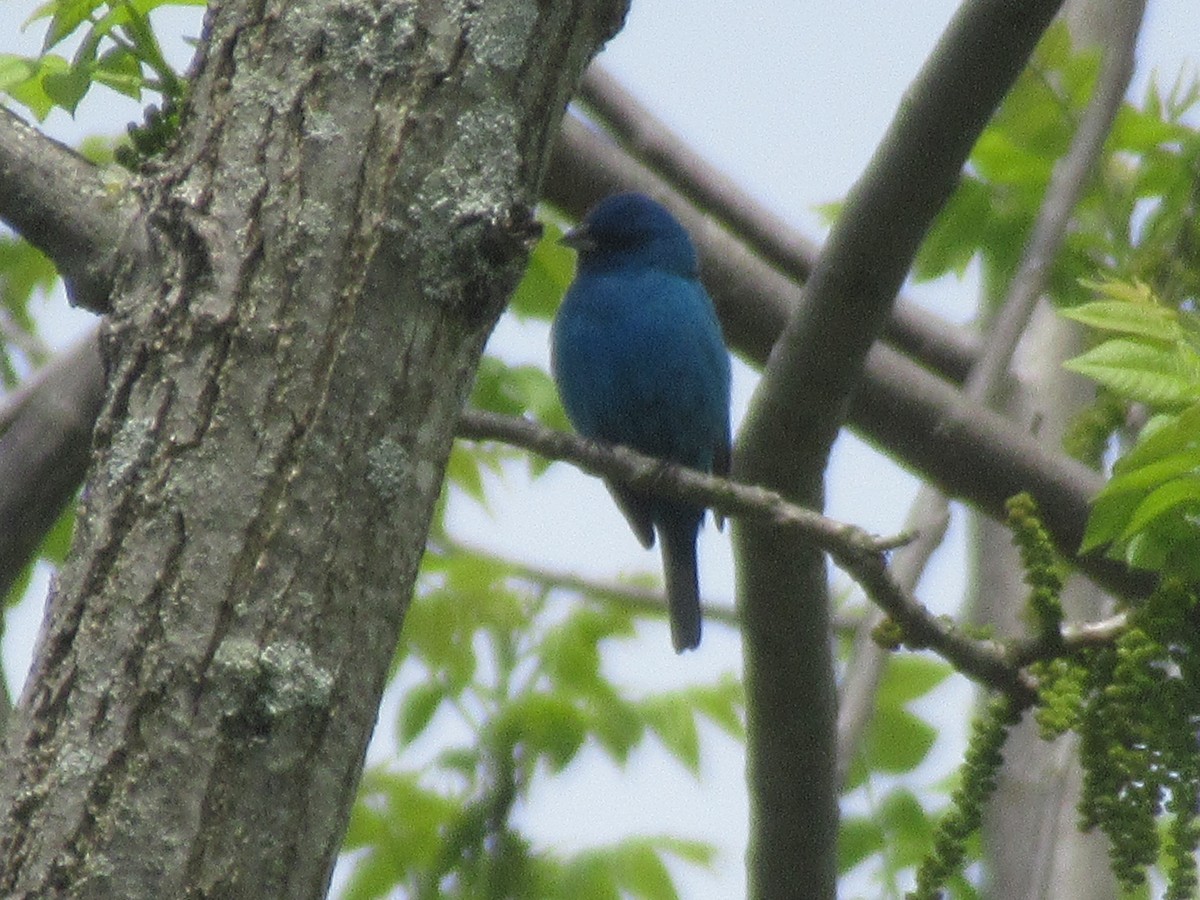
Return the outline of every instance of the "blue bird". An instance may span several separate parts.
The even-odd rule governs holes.
[[[662,205],[639,193],[623,193],[602,200],[561,241],[579,252],[576,277],[566,294],[552,329],[552,369],[566,413],[581,436],[622,444],[646,454],[706,472],[727,475],[730,458],[730,361],[711,299],[698,279],[698,257],[686,230]],[[661,542],[673,644],[677,653],[698,646],[701,624],[695,542],[705,512],[702,507],[651,496],[611,482],[607,486],[644,547],[653,547],[656,529]]]

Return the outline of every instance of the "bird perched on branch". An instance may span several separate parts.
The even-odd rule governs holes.
[[[686,231],[664,207],[642,194],[624,193],[602,199],[562,241],[579,252],[577,273],[555,320],[552,333],[552,369],[567,415],[581,436],[625,445],[652,456],[703,471],[727,475],[730,458],[730,362],[712,301],[698,279],[698,256]],[[656,532],[661,543],[673,643],[677,652],[698,646],[701,628],[695,541],[704,515],[704,507],[656,497],[610,482],[607,486],[645,548],[653,547]]]

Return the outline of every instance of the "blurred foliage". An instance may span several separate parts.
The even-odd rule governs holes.
[[[1091,298],[1084,281],[1103,277],[1142,281],[1180,301],[1195,294],[1200,274],[1200,244],[1197,240],[1195,207],[1200,159],[1200,136],[1185,122],[1200,98],[1196,82],[1180,80],[1165,94],[1153,81],[1140,105],[1124,102],[1109,135],[1096,173],[1076,209],[1074,223],[1049,275],[1050,296],[1063,308]],[[917,258],[913,274],[921,280],[964,271],[971,261],[980,261],[987,298],[994,303],[1002,299],[1024,251],[1055,163],[1067,148],[1085,109],[1099,65],[1095,53],[1072,54],[1066,27],[1060,22],[1048,31],[1027,67],[979,140],[954,195],[939,214]]]
[[[700,776],[700,722],[705,721],[737,739],[743,734],[742,687],[732,676],[667,692],[641,694],[616,684],[603,670],[603,646],[635,635],[634,613],[615,604],[563,603],[552,589],[513,565],[464,550],[429,548],[395,664],[395,683],[405,687],[395,725],[397,759],[369,769],[356,804],[345,849],[355,854],[344,897],[383,897],[398,889],[409,897],[677,897],[665,860],[672,858],[703,866],[712,865],[713,850],[700,842],[673,837],[633,837],[573,854],[535,844],[515,823],[531,790],[554,790],[553,777],[571,766],[585,746],[598,746],[617,767],[628,764],[632,751],[652,737],[679,765]],[[405,752],[412,749],[427,761],[407,763]]]

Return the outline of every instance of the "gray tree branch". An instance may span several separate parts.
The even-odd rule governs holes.
[[[14,582],[81,483],[90,458],[92,433],[103,398],[104,381],[96,333],[92,333],[73,349],[59,357],[0,406],[0,598],[6,597]]]
[[[1010,365],[1020,337],[1026,330],[1066,236],[1068,223],[1102,154],[1104,143],[1124,97],[1133,69],[1133,49],[1139,29],[1141,9],[1135,9],[1128,25],[1119,36],[1120,44],[1106,53],[1104,64],[1086,112],[1068,150],[1055,167],[1035,224],[1019,265],[998,312],[987,329],[982,346],[961,389],[964,398],[991,409],[1010,379]],[[881,648],[867,637],[882,613],[878,613],[862,624],[840,692],[838,731],[839,782],[844,780],[846,761],[852,759],[871,716],[886,657]],[[905,525],[925,538],[900,549],[894,565],[901,585],[913,591],[943,533],[949,517],[948,496],[928,483],[921,486]]]
[[[811,276],[768,361],[734,451],[734,478],[763,485],[805,505],[821,508],[823,474],[830,449],[866,365],[868,352],[887,322],[895,298],[925,232],[954,187],[974,141],[1019,72],[1060,4],[1054,0],[972,0],[961,7],[912,86],[864,175],[852,191]],[[749,875],[751,897],[824,897],[835,895],[837,798],[835,730],[836,700],[830,647],[827,590],[823,559],[815,549],[748,520],[735,524],[747,696],[748,772],[752,810]]]
[[[121,255],[114,251],[125,242],[135,207],[127,179],[107,182],[99,170],[78,154],[30,126],[9,110],[0,106],[0,217],[54,262],[67,285],[69,295],[76,305],[97,311],[106,311],[117,263],[128,259],[134,248],[126,246]]]

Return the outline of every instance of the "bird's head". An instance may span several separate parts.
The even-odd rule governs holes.
[[[642,265],[662,268],[685,277],[696,277],[699,272],[696,251],[686,231],[666,208],[643,194],[630,192],[609,196],[593,207],[578,226],[563,237],[561,242],[579,252],[581,270],[593,270],[632,265]]]

